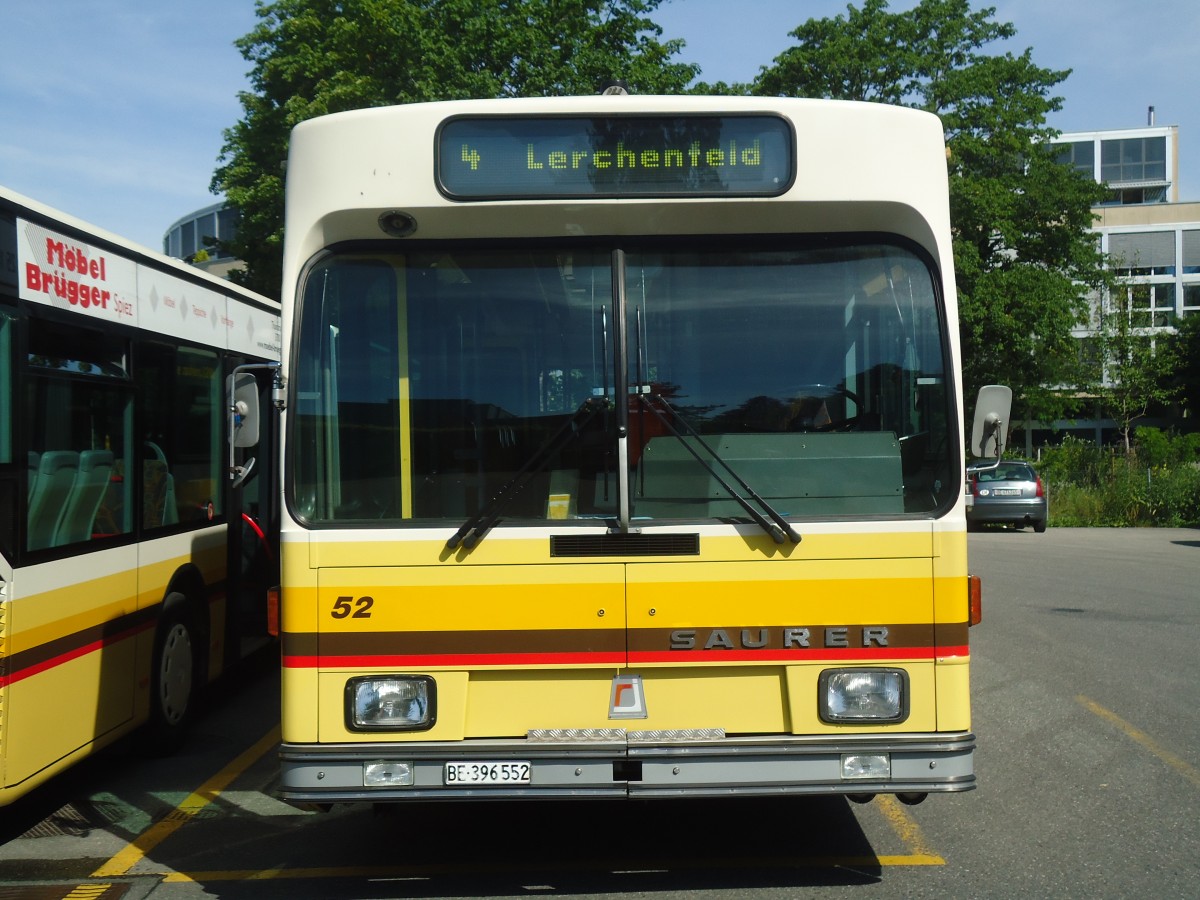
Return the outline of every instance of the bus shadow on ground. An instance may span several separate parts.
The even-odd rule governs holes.
[[[187,840],[167,842],[153,854],[157,862],[194,879],[212,896],[261,900],[273,897],[444,897],[549,894],[640,894],[658,892],[871,884],[881,881],[882,866],[846,799],[795,797],[652,802],[562,801],[516,804],[504,803],[404,804],[371,809],[343,807],[264,830],[262,821],[229,819],[191,824]]]

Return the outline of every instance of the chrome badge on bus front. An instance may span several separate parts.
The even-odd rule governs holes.
[[[781,629],[759,628],[727,629],[719,628],[705,630],[689,629],[674,630],[670,634],[670,650],[713,650],[760,649],[769,647],[796,648],[808,648],[812,646],[813,632],[819,633],[822,641],[821,646],[829,648],[870,647],[888,647],[888,626],[855,626],[853,635],[850,626],[834,626],[825,628],[785,627]],[[851,639],[858,639],[860,643],[852,644]]]

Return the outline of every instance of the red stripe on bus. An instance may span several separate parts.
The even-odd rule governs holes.
[[[510,653],[504,654],[450,654],[435,656],[398,655],[346,656],[283,656],[283,666],[291,668],[348,668],[407,667],[412,668],[541,665],[566,666],[576,664],[591,664],[624,665],[626,657],[623,653],[596,652],[591,653],[535,654]]]
[[[123,631],[80,646],[57,656],[36,663],[9,674],[0,676],[0,687],[4,687],[57,667],[128,639],[154,626],[154,621],[147,621]]]
[[[681,664],[726,662],[791,663],[810,661],[895,660],[939,658],[970,655],[966,645],[953,647],[879,648],[837,648],[765,654],[753,651],[683,651],[643,652],[626,655],[609,653],[511,654],[379,655],[319,656],[311,655],[285,655],[282,659],[283,666],[289,668],[417,668],[538,665],[608,664],[621,666],[654,663],[677,663]]]

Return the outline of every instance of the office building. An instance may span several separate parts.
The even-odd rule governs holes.
[[[242,267],[241,261],[231,256],[213,242],[220,240],[227,241],[236,235],[238,217],[235,210],[220,202],[191,213],[179,219],[168,228],[163,238],[163,252],[170,256],[187,261],[219,277],[227,277],[231,270]]]

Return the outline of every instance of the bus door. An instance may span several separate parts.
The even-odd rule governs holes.
[[[624,571],[618,554],[580,551],[557,537],[585,530],[603,538],[616,507],[618,487],[611,417],[604,394],[605,365],[611,394],[612,360],[601,360],[606,319],[611,330],[612,291],[607,253],[588,266],[568,254],[437,250],[397,258],[333,257],[308,274],[300,327],[300,354],[293,370],[292,447],[296,449],[291,488],[293,512],[312,526],[306,563],[317,569],[318,616],[285,631],[314,633],[295,646],[297,657],[318,657],[321,670],[351,667],[438,672],[438,721],[427,737],[523,736],[529,728],[606,728],[611,680],[626,662]],[[344,704],[345,677],[332,671],[321,686],[322,704]],[[326,720],[343,740],[341,720]],[[449,547],[447,527],[461,533]]]
[[[917,384],[945,385],[929,269],[909,250],[871,243],[812,248],[795,239],[772,244],[628,253],[624,265],[631,480],[629,522],[648,534],[677,522],[738,524],[738,534],[694,526],[697,548],[664,562],[629,563],[630,667],[645,674],[647,702],[663,697],[650,714],[668,716],[664,728],[704,728],[719,718],[738,733],[822,732],[814,704],[820,673],[832,665],[892,660],[908,666],[913,690],[927,701],[913,707],[912,727],[933,728],[933,538],[929,525],[895,524],[911,512],[931,513],[948,499],[947,460],[926,452],[932,433],[945,448],[946,394],[917,403]]]
[[[244,364],[226,375],[231,409],[237,409],[239,402],[253,406],[252,422],[235,416],[226,438],[229,445],[232,486],[227,503],[229,525],[227,573],[228,610],[225,620],[225,667],[229,667],[268,641],[269,631],[267,594],[279,583],[279,533],[280,521],[278,456],[279,418],[273,407],[273,381],[276,368],[268,364]]]

